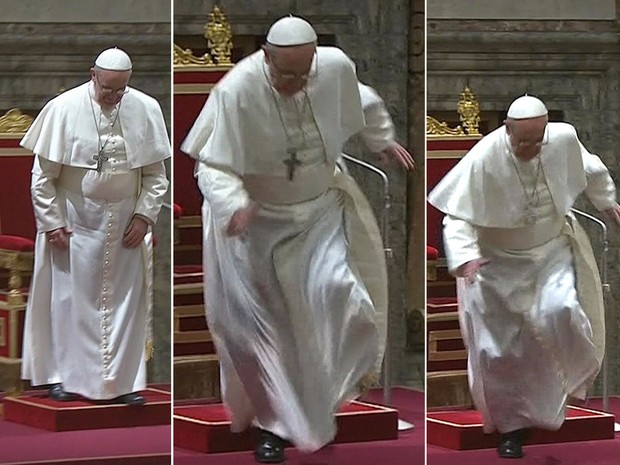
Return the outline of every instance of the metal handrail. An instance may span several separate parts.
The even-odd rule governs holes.
[[[605,223],[601,220],[589,214],[574,208],[571,208],[572,212],[589,220],[595,223],[602,230],[603,252],[601,258],[600,272],[603,296],[603,302],[605,318],[607,321],[607,308],[609,300],[609,295],[611,290],[607,275],[608,253],[609,248],[608,233],[608,229]],[[601,371],[603,384],[603,409],[609,412],[608,370],[607,343],[606,348],[603,358]]]
[[[391,208],[391,199],[389,178],[385,172],[371,164],[346,154],[341,154],[344,159],[369,170],[375,174],[381,177],[383,184],[383,207],[380,219],[380,227],[383,240],[383,244],[388,270],[390,269],[391,262],[393,255],[393,251],[390,246],[389,239],[389,212]],[[390,361],[391,352],[390,345],[389,314],[388,310],[387,321],[387,329],[383,363],[383,400],[386,405],[391,405],[391,359]]]

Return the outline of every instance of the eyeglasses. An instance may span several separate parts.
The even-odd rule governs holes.
[[[106,86],[103,86],[99,81],[97,76],[95,74],[95,80],[101,91],[103,95],[109,95],[113,93],[117,95],[117,96],[121,96],[126,94],[129,92],[129,88],[126,86],[123,87],[118,89],[114,89]]]
[[[307,81],[308,79],[316,77],[318,73],[318,57],[315,52],[311,66],[311,70],[306,73],[293,73],[281,71],[275,64],[272,59],[271,62],[273,72],[278,79],[288,81],[300,80]]]
[[[549,138],[549,134],[546,126],[542,137],[539,141],[523,140],[519,141],[512,137],[512,143],[515,148],[526,148],[535,147],[540,148],[548,144]]]

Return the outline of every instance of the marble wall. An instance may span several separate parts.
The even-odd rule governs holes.
[[[377,0],[319,0],[313,1],[267,0],[260,3],[244,0],[218,0],[218,4],[227,16],[236,36],[264,36],[272,21],[289,13],[303,16],[314,25],[319,35],[335,37],[335,42],[356,62],[359,79],[374,87],[385,100],[396,125],[398,139],[405,145],[414,145],[419,151],[423,145],[423,132],[412,132],[418,138],[416,144],[412,143],[409,127],[409,95],[414,82],[417,108],[422,115],[423,60],[419,60],[423,43],[418,34],[414,75],[409,70],[409,32],[412,9],[408,0],[385,2]],[[391,246],[394,250],[394,259],[390,267],[390,326],[394,382],[403,382],[411,377],[405,358],[406,332],[407,287],[411,285],[407,277],[407,239],[408,179],[404,173],[395,169],[389,169],[392,199],[389,227]],[[216,2],[209,0],[175,0],[175,34],[202,36],[207,14]],[[381,213],[383,199],[381,182],[376,175],[369,175],[356,168],[352,168],[354,175],[360,180],[377,213]],[[357,142],[346,148],[349,153],[371,161],[377,160]],[[416,17],[419,29],[423,29],[420,13],[423,9],[423,2],[417,2]],[[416,277],[416,284],[423,289],[424,274]],[[424,184],[418,176],[416,182]]]
[[[539,20],[516,18],[509,15],[499,19],[488,19],[483,13],[476,18],[458,16],[464,2],[445,0],[441,11],[430,7],[428,25],[428,111],[455,111],[460,91],[468,84],[476,94],[481,104],[482,114],[501,114],[513,99],[526,92],[539,96],[545,101],[550,110],[575,126],[581,139],[589,150],[599,155],[617,178],[620,168],[620,155],[617,149],[620,138],[620,30],[618,18],[610,15],[616,12],[614,2],[600,1],[595,5],[588,3],[587,13],[574,2],[565,2],[573,6],[571,18],[581,11],[582,16],[568,20]],[[620,393],[620,314],[617,310],[620,303],[620,229],[612,225],[609,271],[612,292],[608,304],[608,341],[612,392]],[[594,239],[595,250],[601,251],[596,229],[589,227],[588,231]],[[592,209],[586,202],[580,202],[579,207]],[[450,17],[448,3],[455,13]]]
[[[0,113],[16,106],[34,116],[47,101],[61,90],[70,88],[89,80],[89,69],[98,53],[111,46],[119,46],[131,55],[134,65],[134,73],[130,84],[157,98],[162,107],[169,127],[171,114],[170,81],[170,2],[166,0],[113,0],[105,2],[90,0],[49,0],[45,2],[23,0],[21,1],[1,1],[0,38],[3,65],[0,69]],[[156,229],[158,244],[155,253],[155,335],[156,355],[149,365],[149,379],[153,382],[170,382],[170,261],[171,225],[169,208],[163,208]]]

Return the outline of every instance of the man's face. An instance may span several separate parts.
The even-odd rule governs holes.
[[[529,160],[535,157],[539,154],[542,147],[546,142],[545,137],[546,131],[546,127],[548,120],[547,116],[520,120],[508,120],[505,122],[507,132],[510,138],[510,142],[516,156],[521,159],[525,160]]]
[[[95,100],[103,107],[110,108],[119,103],[126,92],[128,83],[131,76],[131,71],[117,71],[103,70],[95,67],[91,69],[91,79],[94,83],[95,95]]]
[[[264,47],[265,55],[265,59],[268,66],[271,79],[274,88],[281,94],[287,96],[293,95],[304,88],[311,72],[312,63],[316,48],[315,44],[306,44],[306,45],[287,47]]]

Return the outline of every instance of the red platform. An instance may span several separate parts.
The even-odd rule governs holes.
[[[174,446],[205,453],[215,453],[253,450],[256,442],[255,431],[251,430],[237,434],[231,433],[229,416],[222,404],[212,404],[208,405],[191,405],[174,408]],[[361,402],[354,402],[341,409],[337,416],[338,433],[334,442],[339,443],[388,440],[398,438],[398,412],[394,409],[378,405]]]
[[[171,405],[171,396],[169,391],[153,388],[149,388],[141,393],[146,399],[146,404],[141,407],[133,407],[119,404],[95,403],[84,400],[80,400],[68,402],[60,402],[49,399],[46,393],[17,397],[5,397],[4,402],[4,416],[5,420],[51,431],[74,431],[105,428],[118,428],[159,425],[166,425],[170,423]]]
[[[496,447],[499,441],[499,434],[484,434],[482,428],[482,417],[479,411],[472,410],[454,410],[448,411],[428,412],[427,417],[427,440],[428,444],[456,450],[466,450],[490,448]],[[614,415],[582,407],[568,406],[566,420],[560,430],[552,432],[553,431],[534,430],[524,444],[544,444],[564,442],[601,440],[614,438]]]

